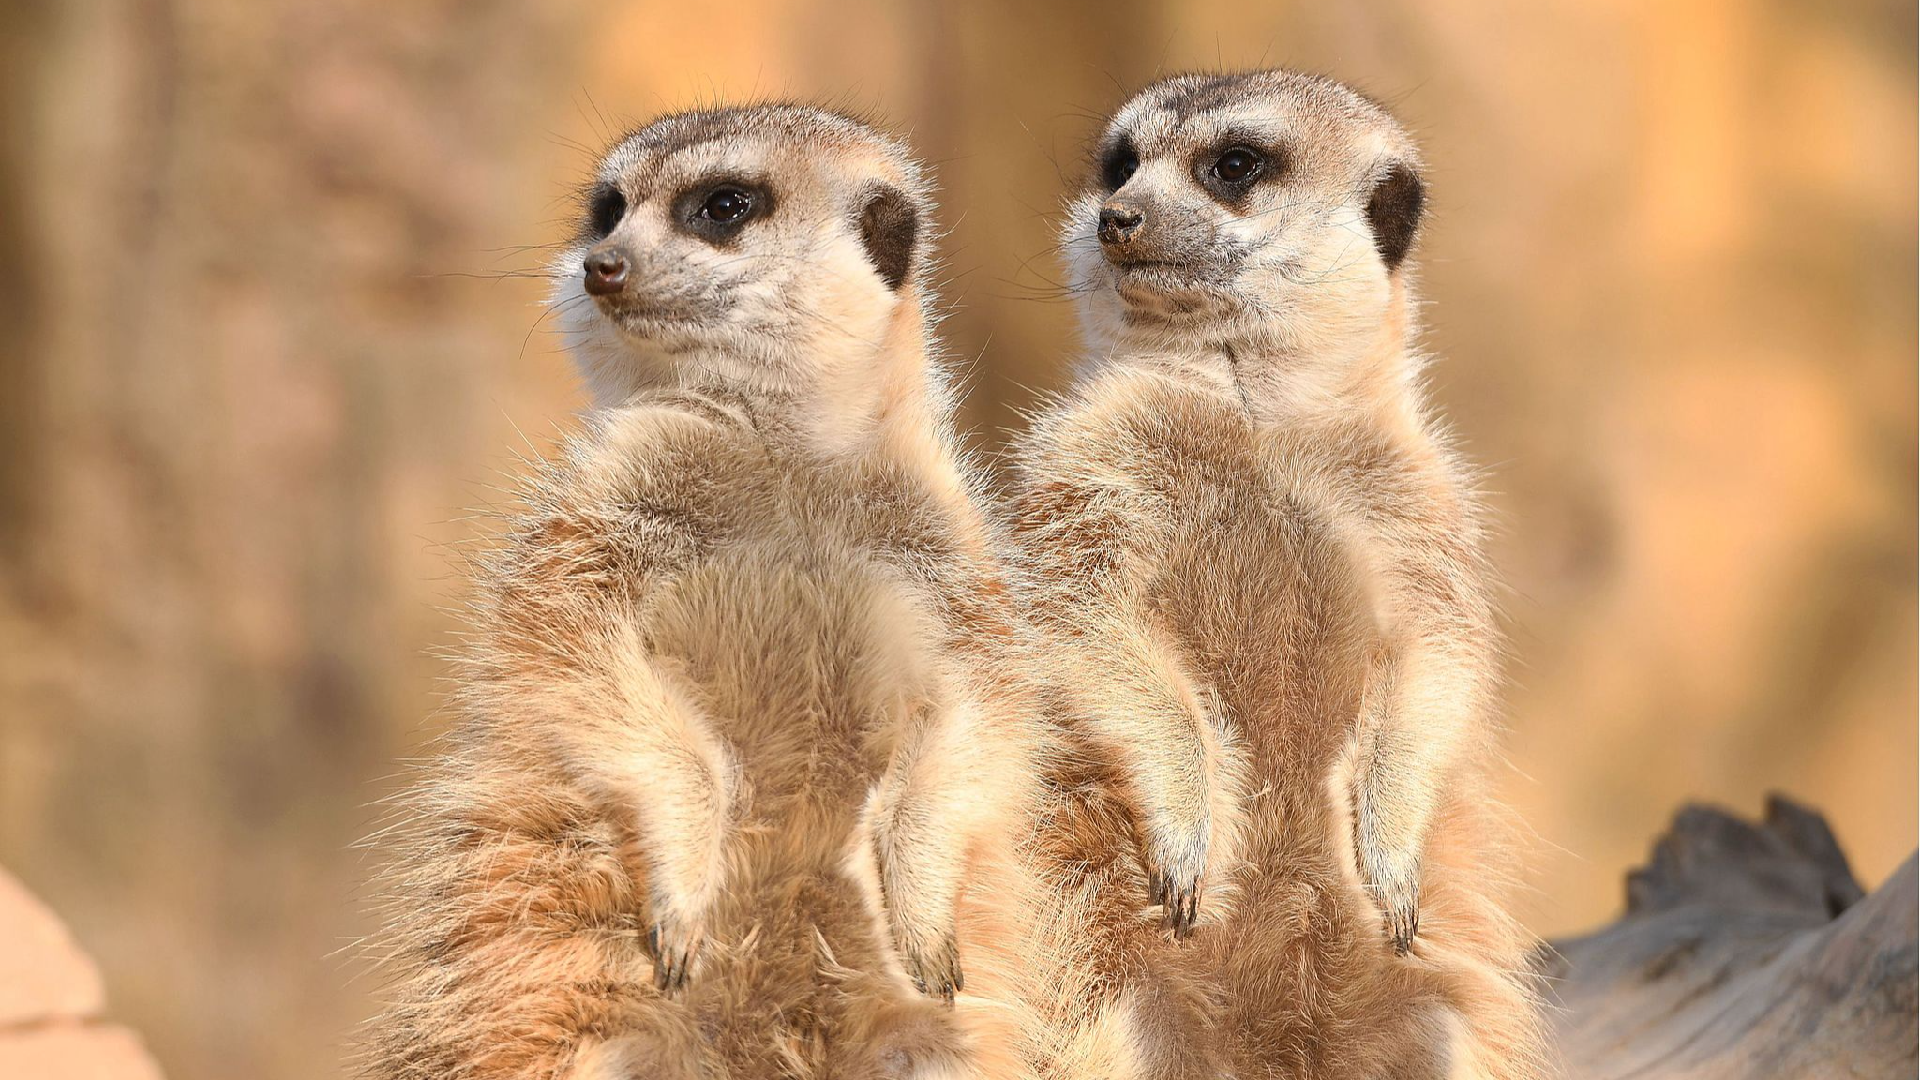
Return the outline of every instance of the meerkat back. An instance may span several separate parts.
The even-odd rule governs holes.
[[[1204,1046],[1215,1075],[1531,1077],[1542,1067],[1536,1001],[1524,972],[1532,942],[1505,914],[1510,825],[1489,797],[1497,646],[1470,476],[1420,399],[1407,258],[1425,203],[1418,156],[1406,133],[1375,105],[1330,80],[1266,72],[1169,79],[1137,95],[1109,122],[1087,190],[1071,204],[1064,243],[1093,357],[1078,386],[1038,418],[1014,452],[1026,590],[1048,635],[1081,661],[1058,665],[1072,723],[1107,776],[1067,833],[1097,880],[1087,886],[1140,1028],[1161,1041],[1172,1076],[1192,1045]]]
[[[1034,1058],[1017,983],[1026,879],[997,838],[1012,831],[1031,748],[1018,682],[1001,654],[1011,625],[969,469],[952,446],[946,385],[929,352],[929,202],[920,170],[896,143],[845,117],[804,106],[765,106],[670,115],[620,141],[585,196],[582,234],[557,262],[555,302],[596,397],[584,431],[533,476],[497,550],[481,559],[472,634],[460,671],[455,725],[409,801],[388,878],[393,1003],[373,1026],[366,1072],[377,1077],[629,1078],[1025,1076]]]

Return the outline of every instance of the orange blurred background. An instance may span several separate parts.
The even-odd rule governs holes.
[[[967,422],[990,449],[1038,390],[1059,385],[1072,342],[1071,309],[1050,299],[1052,218],[1098,116],[1156,72],[1278,63],[1340,75],[1388,102],[1425,142],[1435,211],[1419,252],[1438,397],[1492,477],[1513,642],[1509,795],[1540,834],[1525,917],[1543,934],[1580,929],[1618,910],[1622,876],[1682,799],[1711,799],[1751,813],[1776,788],[1824,808],[1870,886],[1916,845],[1916,28],[1912,4],[1866,0],[1505,0],[1328,4],[1121,0],[958,4],[742,0],[727,5],[581,0],[14,0],[0,16],[0,657],[0,860],[60,911],[103,964],[115,1010],[142,1030],[173,1077],[303,1079],[341,1074],[343,1034],[370,1011],[374,986],[349,946],[370,927],[355,891],[370,857],[353,847],[433,721],[460,582],[447,549],[483,530],[466,509],[497,504],[500,475],[567,425],[581,398],[566,359],[539,323],[536,269],[597,146],[665,108],[761,95],[796,95],[871,109],[912,138],[942,180],[953,350],[973,363]]]

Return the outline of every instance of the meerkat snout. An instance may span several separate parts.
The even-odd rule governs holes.
[[[587,293],[596,297],[616,294],[623,290],[626,284],[630,262],[623,250],[602,248],[590,253],[584,261],[584,288]]]
[[[1098,238],[1107,249],[1108,257],[1113,258],[1119,253],[1114,249],[1125,249],[1146,218],[1144,211],[1129,203],[1110,201],[1100,209],[1098,224]]]

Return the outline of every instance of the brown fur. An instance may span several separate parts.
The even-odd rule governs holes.
[[[1369,178],[1414,160],[1410,143],[1389,118],[1337,84],[1281,73],[1160,83],[1125,107],[1111,130],[1152,151],[1116,196],[1101,186],[1075,204],[1065,240],[1101,354],[1077,389],[1036,421],[1014,451],[1027,592],[1052,644],[1059,703],[1083,765],[1055,769],[1050,840],[1062,890],[1085,921],[1097,980],[1081,1010],[1114,1009],[1148,1076],[1533,1077],[1543,1068],[1535,995],[1524,972],[1531,940],[1504,912],[1511,871],[1511,824],[1491,798],[1496,635],[1471,478],[1422,405],[1409,338],[1408,276],[1362,245]],[[1094,213],[1109,196],[1152,207],[1162,226],[1148,273],[1130,276],[1088,253]],[[1229,207],[1183,186],[1222,144],[1265,138],[1288,171]],[[1284,266],[1262,263],[1269,248],[1285,250]]]

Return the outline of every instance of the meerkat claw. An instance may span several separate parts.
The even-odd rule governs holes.
[[[1141,852],[1149,904],[1163,906],[1162,925],[1173,930],[1175,937],[1183,939],[1191,935],[1197,922],[1206,854],[1206,835],[1202,831],[1193,841],[1178,846],[1148,841]]]
[[[1197,920],[1200,897],[1200,887],[1197,879],[1176,887],[1170,886],[1167,891],[1168,922],[1177,939],[1185,939],[1193,933]]]
[[[931,951],[909,950],[902,956],[903,965],[914,985],[922,994],[939,999],[948,1005],[952,1005],[956,994],[964,990],[964,977],[958,961],[956,943],[952,935],[947,935],[942,942]]]
[[[659,991],[670,994],[684,989],[699,948],[699,933],[655,922],[647,933],[647,951],[654,964],[654,984]]]
[[[1418,932],[1419,918],[1419,871],[1417,861],[1390,859],[1385,852],[1370,851],[1362,846],[1362,867],[1370,895],[1382,913],[1384,929],[1396,955],[1407,955]]]
[[[1149,902],[1163,907],[1162,925],[1172,930],[1176,938],[1183,939],[1191,935],[1197,922],[1200,897],[1200,883],[1197,877],[1177,881],[1172,874],[1163,872],[1147,874]]]
[[[1397,907],[1389,908],[1385,913],[1388,934],[1396,956],[1404,956],[1409,953],[1413,940],[1417,934],[1419,921],[1417,908],[1409,906],[1404,908]]]

